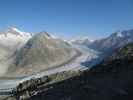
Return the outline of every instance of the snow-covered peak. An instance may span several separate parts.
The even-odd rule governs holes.
[[[133,30],[126,30],[124,31],[119,31],[115,32],[112,34],[110,34],[112,35],[108,37],[114,38],[118,39],[116,38],[120,39],[118,38],[132,38],[133,36]]]
[[[10,27],[8,28],[4,31],[0,32],[0,47],[1,45],[7,48],[13,49],[16,48],[20,48],[22,46],[32,37],[30,33],[24,32],[21,31],[14,27]]]
[[[90,39],[87,37],[82,37],[84,38],[80,38],[71,40],[71,44],[72,43],[84,44],[88,44],[93,42],[95,40]]]
[[[10,27],[5,31],[2,33],[7,35],[11,34],[10,35],[12,34],[13,35],[25,37],[31,37],[31,34],[26,32],[23,32],[18,29],[14,27]]]
[[[123,36],[122,32],[118,31],[120,32],[117,32],[117,37],[123,37]]]
[[[18,32],[18,33],[22,33],[20,30],[14,27],[10,27],[9,29],[8,27],[8,30],[12,30]]]
[[[84,37],[80,39],[83,40],[87,40],[91,42],[95,41],[93,39],[89,39],[89,37]]]

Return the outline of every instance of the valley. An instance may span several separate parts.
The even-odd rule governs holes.
[[[96,65],[90,69],[83,72],[78,72],[78,74],[75,73],[77,72],[65,72],[61,73],[48,77],[43,77],[43,79],[42,84],[37,84],[35,83],[39,83],[41,79],[35,79],[27,81],[22,84],[19,85],[16,89],[15,95],[13,100],[17,98],[20,100],[48,100],[57,100],[55,99],[62,100],[89,100],[132,100],[133,98],[132,94],[133,88],[133,84],[132,86],[133,81],[132,77],[133,73],[133,43],[131,43],[119,49],[118,49],[100,63]],[[53,81],[55,82],[50,82]],[[9,100],[11,99],[6,99]]]
[[[0,100],[133,100],[133,20],[133,0],[0,0]]]
[[[132,31],[123,31],[118,33],[114,33],[106,38],[99,40],[89,41],[89,39],[81,40],[77,40],[70,42],[57,38],[51,37],[53,36],[46,32],[41,32],[36,34],[32,36],[27,37],[27,33],[22,32],[15,28],[9,28],[6,32],[0,35],[1,40],[4,39],[4,42],[1,42],[0,47],[2,53],[0,62],[1,66],[0,67],[3,71],[1,71],[0,83],[0,99],[5,100],[37,100],[43,100],[39,96],[43,97],[45,96],[48,98],[45,100],[54,100],[54,98],[61,100],[62,99],[67,100],[69,95],[72,99],[69,100],[75,100],[74,97],[77,100],[84,98],[84,100],[88,100],[88,96],[92,98],[97,100],[97,96],[101,98],[105,97],[106,98],[111,97],[111,99],[113,94],[114,95],[121,98],[121,95],[128,95],[122,83],[119,88],[118,86],[120,79],[125,85],[127,89],[129,89],[127,84],[131,84],[127,82],[133,82],[130,76],[124,74],[128,74],[132,75],[132,44],[133,38],[128,36],[130,35],[131,37]],[[107,95],[101,94],[97,94],[97,90],[101,92],[101,88],[106,89],[102,91]],[[79,92],[77,92],[79,87],[83,93],[81,96]],[[125,64],[128,64],[128,69],[125,68]],[[108,85],[104,87],[104,82]],[[9,40],[12,43],[8,45]],[[125,42],[120,40],[125,39]],[[77,98],[78,94],[81,97]],[[84,93],[86,90],[88,94]],[[12,39],[9,39],[11,35]],[[62,90],[64,92],[58,92]],[[51,96],[49,98],[49,92]],[[3,36],[3,34],[8,36]],[[58,93],[60,94],[58,98]],[[68,91],[68,94],[65,93]],[[73,92],[73,95],[70,93]],[[125,77],[121,76],[125,75]],[[114,91],[115,93],[111,92]],[[4,62],[4,64],[1,63]],[[56,91],[56,93],[53,92]]]
[[[14,79],[0,79],[1,84],[0,85],[0,90],[2,90],[1,92],[5,90],[8,91],[5,89],[9,89],[9,93],[11,88],[12,89],[15,88],[18,84],[27,80],[29,80],[33,78],[37,78],[45,76],[48,76],[53,74],[60,73],[66,71],[78,71],[78,70],[82,71],[88,69],[88,67],[82,65],[81,63],[89,60],[90,62],[92,58],[93,59],[98,57],[98,55],[93,50],[85,48],[85,46],[83,49],[83,46],[74,46],[78,51],[77,55],[69,61],[65,63],[60,66],[58,66],[45,70],[42,71],[36,74],[35,74],[28,76],[24,76],[24,78],[22,77],[16,77],[16,79],[12,77],[10,77]],[[8,78],[10,78],[9,76]]]

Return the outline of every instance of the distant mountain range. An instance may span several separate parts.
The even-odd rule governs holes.
[[[11,27],[6,30],[2,32],[0,32],[0,54],[1,52],[0,59],[0,75],[5,75],[6,73],[14,75],[18,74],[19,75],[26,75],[31,74],[34,72],[38,72],[42,70],[57,66],[64,63],[73,57],[76,53],[75,49],[72,48],[71,45],[64,41],[60,39],[56,38],[54,38],[51,36],[46,32],[41,32],[33,36],[30,34],[32,33],[22,32],[16,28],[12,27]]]
[[[69,41],[73,44],[84,45],[88,45],[92,43],[94,41],[87,38],[82,38],[80,39],[76,39]]]
[[[133,29],[131,30],[129,30],[121,31],[113,33],[109,36],[105,38],[93,41],[94,42],[90,42],[90,41],[86,39],[82,40],[77,40],[72,42],[73,43],[75,43],[85,45],[89,47],[90,48],[91,48],[104,52],[111,52],[111,51],[123,46],[131,42],[133,42]],[[79,43],[78,41],[79,41],[81,42]]]
[[[76,51],[68,42],[52,36],[46,32],[41,32],[37,34],[33,35],[31,35],[31,33],[26,32],[22,32],[16,28],[15,27],[11,27],[2,32],[0,32],[0,54],[1,52],[0,59],[0,76],[5,74],[7,73],[11,75],[27,75],[58,66],[64,63],[65,63],[71,59],[75,56],[77,52]],[[73,44],[77,44],[84,45],[88,47],[99,51],[104,52],[104,54],[108,54],[108,52],[111,52],[118,48],[122,47],[129,43],[133,42],[133,30],[125,30],[127,31],[122,31],[116,32],[105,38],[98,40],[93,41],[88,39],[88,38],[73,40],[70,42]]]

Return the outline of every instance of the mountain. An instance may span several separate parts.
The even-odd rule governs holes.
[[[5,48],[7,48],[9,50],[19,49],[30,37],[31,39],[31,37],[30,33],[22,32],[17,29],[18,28],[11,27],[2,32],[0,32],[0,47]]]
[[[122,31],[116,32],[112,34],[108,37],[103,39],[97,40],[96,40],[90,44],[91,43],[87,44],[88,47],[101,51],[108,52],[113,51],[113,50],[123,46],[131,42],[133,42],[133,30],[125,30],[127,31]]]
[[[15,51],[20,49],[28,40],[30,37],[31,39],[31,37],[30,33],[22,32],[18,30],[18,29],[14,27],[11,27],[9,28],[4,31],[0,32],[0,54],[1,52],[0,57],[0,71],[1,69],[0,74],[1,75],[6,72],[6,69],[7,71],[9,65],[12,61],[13,56]]]
[[[41,32],[35,35],[30,39],[28,41],[22,48],[15,53],[15,58],[14,62],[10,67],[8,71],[10,73],[20,74],[23,75],[35,73],[44,70],[51,68],[56,67],[64,63],[65,63],[76,55],[76,53],[75,49],[72,48],[71,45],[64,41],[60,39],[51,37],[47,32]]]
[[[42,100],[42,98],[45,98],[45,100],[132,100],[133,98],[133,48],[133,43],[131,43],[123,47],[119,48],[108,57],[110,58],[106,58],[104,61],[88,70],[81,72],[75,76],[73,76],[72,72],[59,73],[55,75],[52,76],[54,78],[50,78],[51,76],[46,76],[41,80],[44,80],[43,85],[39,84],[35,83],[39,83],[41,79],[34,79],[24,82],[25,83],[19,85],[17,90],[19,91],[15,92],[14,97],[17,95],[19,99],[19,97],[27,98],[30,100]],[[55,83],[49,82],[47,81],[53,81],[53,80],[57,81]],[[31,96],[30,94],[34,93],[33,92],[37,94]],[[66,78],[69,76],[71,78]],[[48,80],[49,77],[51,80]]]
[[[92,68],[91,71],[98,72],[102,72],[100,71],[107,72],[115,72],[113,73],[117,72],[121,72],[121,73],[126,71],[128,72],[132,71],[133,67],[132,69],[133,61],[132,63],[133,59],[133,43],[130,43],[120,48],[118,48],[114,51],[107,57],[104,59],[102,63]]]
[[[132,30],[128,30],[115,32],[113,33],[109,36],[108,37],[96,40],[91,40],[87,38],[84,38],[72,40],[71,41],[72,44],[77,44],[84,45],[90,48],[95,49],[99,51],[105,52],[109,52],[114,50],[127,44],[131,42],[133,42],[133,28]]]
[[[80,38],[82,39],[77,39],[71,40],[72,45],[73,44],[84,45],[88,45],[92,43],[94,41],[87,38]]]

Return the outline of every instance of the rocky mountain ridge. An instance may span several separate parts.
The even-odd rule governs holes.
[[[129,43],[133,42],[133,29],[129,30],[119,31],[113,33],[109,36],[104,38],[98,39],[91,42],[90,41],[89,39],[81,39],[73,41],[72,42],[72,43],[77,44],[81,44],[93,49],[103,52],[107,53],[110,52],[111,52],[116,49],[124,46]]]

